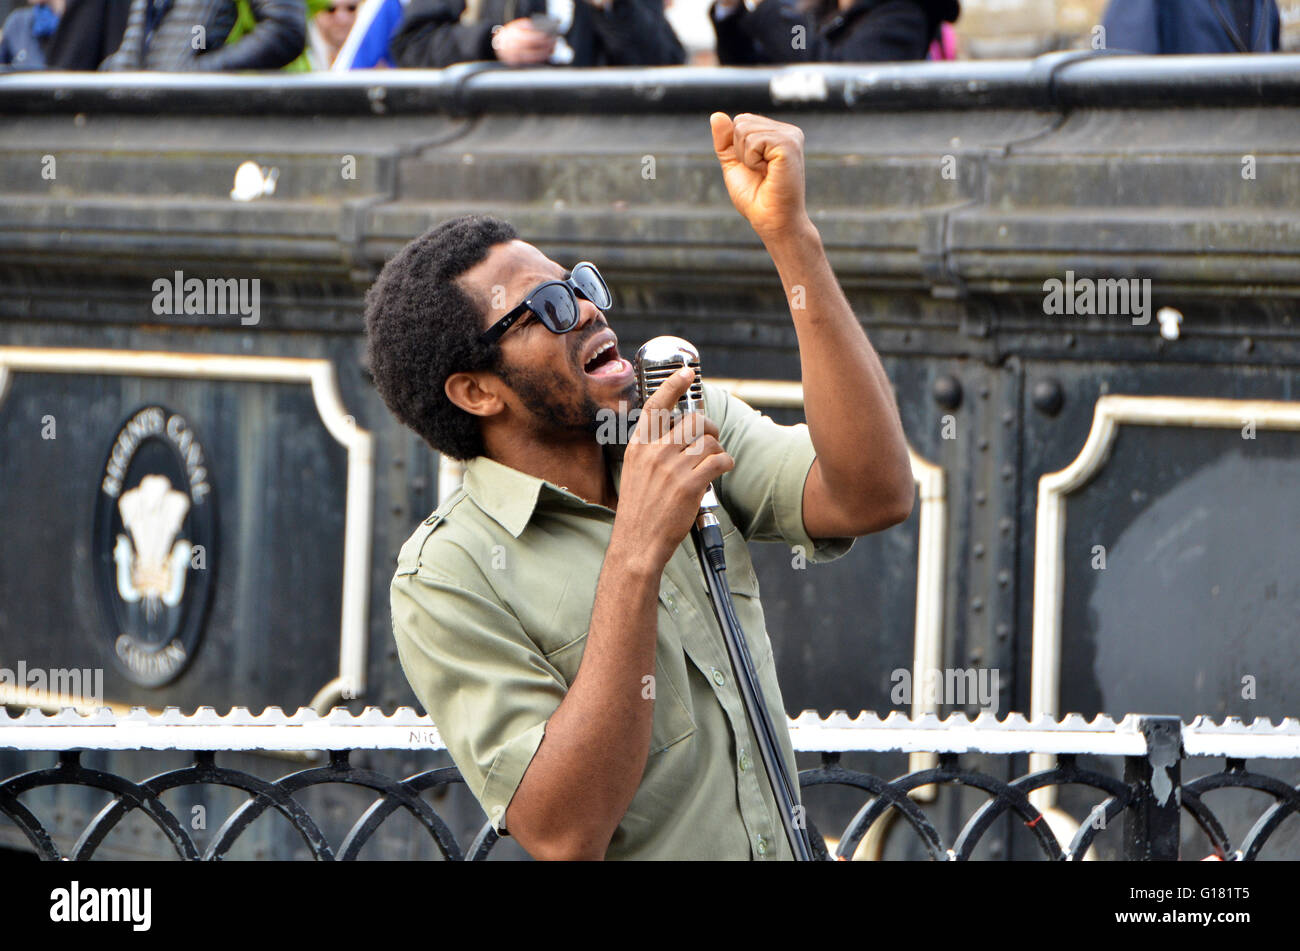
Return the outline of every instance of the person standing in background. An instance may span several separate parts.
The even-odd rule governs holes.
[[[248,0],[255,26],[236,43],[225,43],[237,23],[238,9],[235,0],[133,0],[121,46],[100,67],[105,70],[217,71],[281,69],[302,54],[306,43],[306,4],[301,0]]]
[[[15,9],[5,19],[0,32],[0,66],[6,66],[16,70],[37,70],[46,68],[47,53],[51,45],[64,10],[64,0],[35,0],[31,5]]]
[[[942,23],[955,21],[960,13],[959,0],[798,0],[762,0],[751,11],[742,0],[715,0],[709,11],[716,34],[719,65],[751,65],[808,62],[864,62],[925,60]]]
[[[336,0],[328,6],[323,8],[311,18],[308,28],[307,54],[312,70],[328,70],[332,66],[355,24],[361,0]]]
[[[13,11],[0,30],[0,66],[16,70],[44,69],[66,71],[93,71],[120,46],[127,21],[131,0],[43,0]]]
[[[1277,52],[1281,46],[1280,12],[1275,0],[1112,0],[1103,18],[1107,48],[1154,54],[1243,53]]]
[[[440,68],[461,62],[492,60],[519,66],[547,64],[578,66],[627,65],[645,66],[682,64],[686,53],[666,18],[662,0],[412,0],[390,47],[399,67]]]
[[[121,44],[130,11],[131,0],[65,0],[66,5],[47,55],[47,68],[58,70],[96,70]]]

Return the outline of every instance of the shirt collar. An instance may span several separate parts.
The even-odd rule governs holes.
[[[572,493],[552,483],[497,462],[486,456],[478,456],[467,461],[465,465],[464,488],[468,496],[485,512],[516,538],[522,534],[544,494],[589,505]],[[620,484],[621,460],[607,458],[616,490]]]

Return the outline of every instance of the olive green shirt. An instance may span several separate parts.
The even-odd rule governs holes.
[[[402,668],[473,794],[499,832],[507,807],[581,663],[598,580],[612,531],[614,511],[484,457],[468,462],[464,482],[403,545],[390,591],[394,631]],[[654,712],[649,754],[643,778],[606,851],[608,859],[791,859],[792,855],[734,679],[725,642],[708,597],[689,534],[666,564],[660,587],[655,678],[643,693],[653,692]],[[803,486],[815,455],[806,424],[783,427],[717,386],[705,385],[705,414],[719,426],[721,445],[735,458],[735,468],[716,481],[730,589],[791,778],[798,774],[747,540],[781,541],[792,547],[792,566],[839,557],[851,548],[852,538],[812,541],[802,519]],[[622,465],[610,459],[616,489]]]

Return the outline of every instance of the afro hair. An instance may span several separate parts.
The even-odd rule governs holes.
[[[388,261],[366,295],[367,363],[377,391],[395,417],[420,435],[436,451],[462,461],[484,454],[479,420],[450,402],[443,388],[452,373],[494,369],[500,350],[478,342],[485,310],[466,293],[456,279],[486,258],[492,246],[519,238],[511,224],[487,215],[465,215],[442,222],[414,240]]]

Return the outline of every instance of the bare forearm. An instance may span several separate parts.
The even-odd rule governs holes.
[[[869,508],[888,507],[902,492],[911,493],[910,468],[903,431],[891,384],[877,354],[849,306],[830,265],[815,226],[809,220],[805,227],[765,242],[780,275],[790,305],[799,345],[806,418],[826,488],[836,495],[853,498]]]
[[[648,758],[654,706],[652,683],[657,635],[657,598],[662,567],[640,557],[616,537],[607,551],[598,583],[588,636],[579,670],[563,701],[549,719],[543,739],[507,814],[508,826],[536,858],[602,858],[612,836],[637,790]]]

